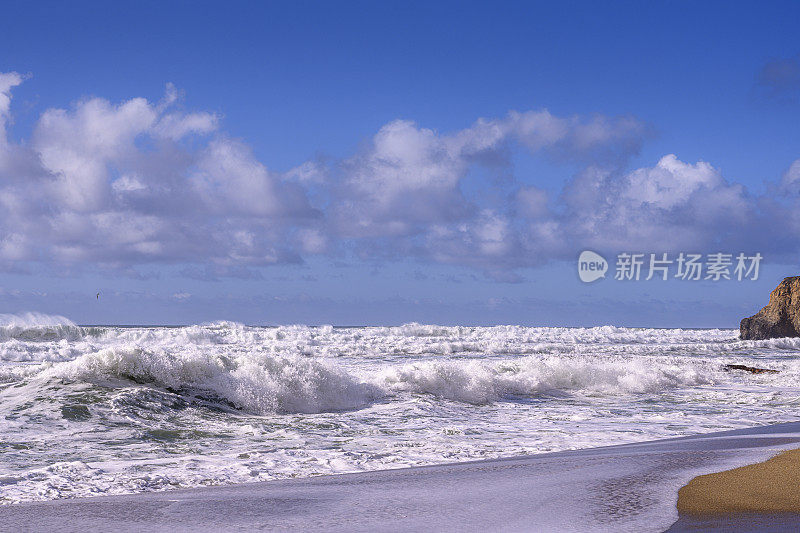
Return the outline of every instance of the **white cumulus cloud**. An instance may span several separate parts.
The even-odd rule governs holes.
[[[1,219],[0,262],[28,261],[103,264],[113,267],[128,267],[151,262],[208,262],[222,264],[258,265],[297,260],[300,247],[290,239],[295,227],[313,223],[320,214],[310,206],[304,190],[290,179],[268,170],[244,143],[232,139],[219,130],[219,116],[203,112],[182,112],[174,109],[180,95],[169,85],[165,98],[156,104],[139,97],[114,104],[102,98],[85,98],[67,109],[47,109],[37,120],[29,143],[10,143],[4,130],[0,134],[0,203],[5,209]],[[22,77],[14,73],[0,75],[0,119],[6,121],[10,111],[10,89],[22,82]]]
[[[458,131],[442,133],[408,120],[394,120],[381,127],[355,155],[300,162],[287,172],[276,172],[257,158],[247,142],[225,133],[221,116],[203,111],[181,111],[181,93],[169,83],[160,102],[138,97],[115,103],[98,97],[82,99],[69,107],[46,109],[35,123],[29,140],[18,142],[8,140],[13,108],[11,97],[25,78],[17,73],[0,74],[0,268],[13,271],[28,263],[53,267],[99,265],[129,273],[146,264],[183,263],[186,276],[209,280],[227,276],[257,280],[259,266],[300,261],[311,255],[352,253],[361,259],[406,258],[473,267],[499,280],[514,281],[516,269],[559,259],[572,259],[582,249],[615,251],[746,250],[773,248],[796,252],[800,234],[800,159],[791,164],[776,186],[758,197],[705,161],[687,162],[670,153],[648,166],[630,169],[630,162],[650,135],[650,127],[633,117],[557,116],[546,110],[511,112],[500,118],[483,118]],[[514,156],[520,152],[544,158],[556,168],[581,168],[558,183],[515,173]]]

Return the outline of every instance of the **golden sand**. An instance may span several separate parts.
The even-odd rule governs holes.
[[[677,506],[679,513],[690,515],[707,515],[750,512],[762,513],[791,512],[800,513],[800,448],[782,453],[764,462],[746,466],[722,472],[699,476],[693,479],[685,486],[679,490]]]

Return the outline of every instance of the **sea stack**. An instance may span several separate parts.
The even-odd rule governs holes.
[[[757,313],[751,317],[742,319],[740,326],[740,337],[744,340],[755,340],[784,337],[800,337],[800,276],[786,277],[771,293],[769,303]]]

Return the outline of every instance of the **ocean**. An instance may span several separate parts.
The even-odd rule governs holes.
[[[256,327],[230,322],[174,327],[79,326],[62,316],[0,314],[0,503],[121,494],[437,464],[620,444],[796,420],[800,397],[800,338],[741,342],[735,329],[644,329],[613,327],[567,328],[507,326],[457,327],[411,324],[395,327]],[[780,370],[776,375],[724,370],[728,363]]]

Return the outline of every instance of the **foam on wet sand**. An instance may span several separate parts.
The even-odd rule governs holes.
[[[320,531],[447,531],[480,530],[509,531],[663,531],[676,522],[678,489],[696,476],[768,459],[779,452],[800,447],[800,423],[784,424],[634,444],[503,459],[217,487],[42,502],[0,506],[0,521],[7,530],[86,531],[112,529],[119,531],[217,531],[221,530]],[[697,530],[685,521],[672,527],[674,531]],[[778,518],[796,522],[795,514]],[[756,522],[746,519],[740,525],[747,526]],[[766,517],[775,525],[775,515]]]

